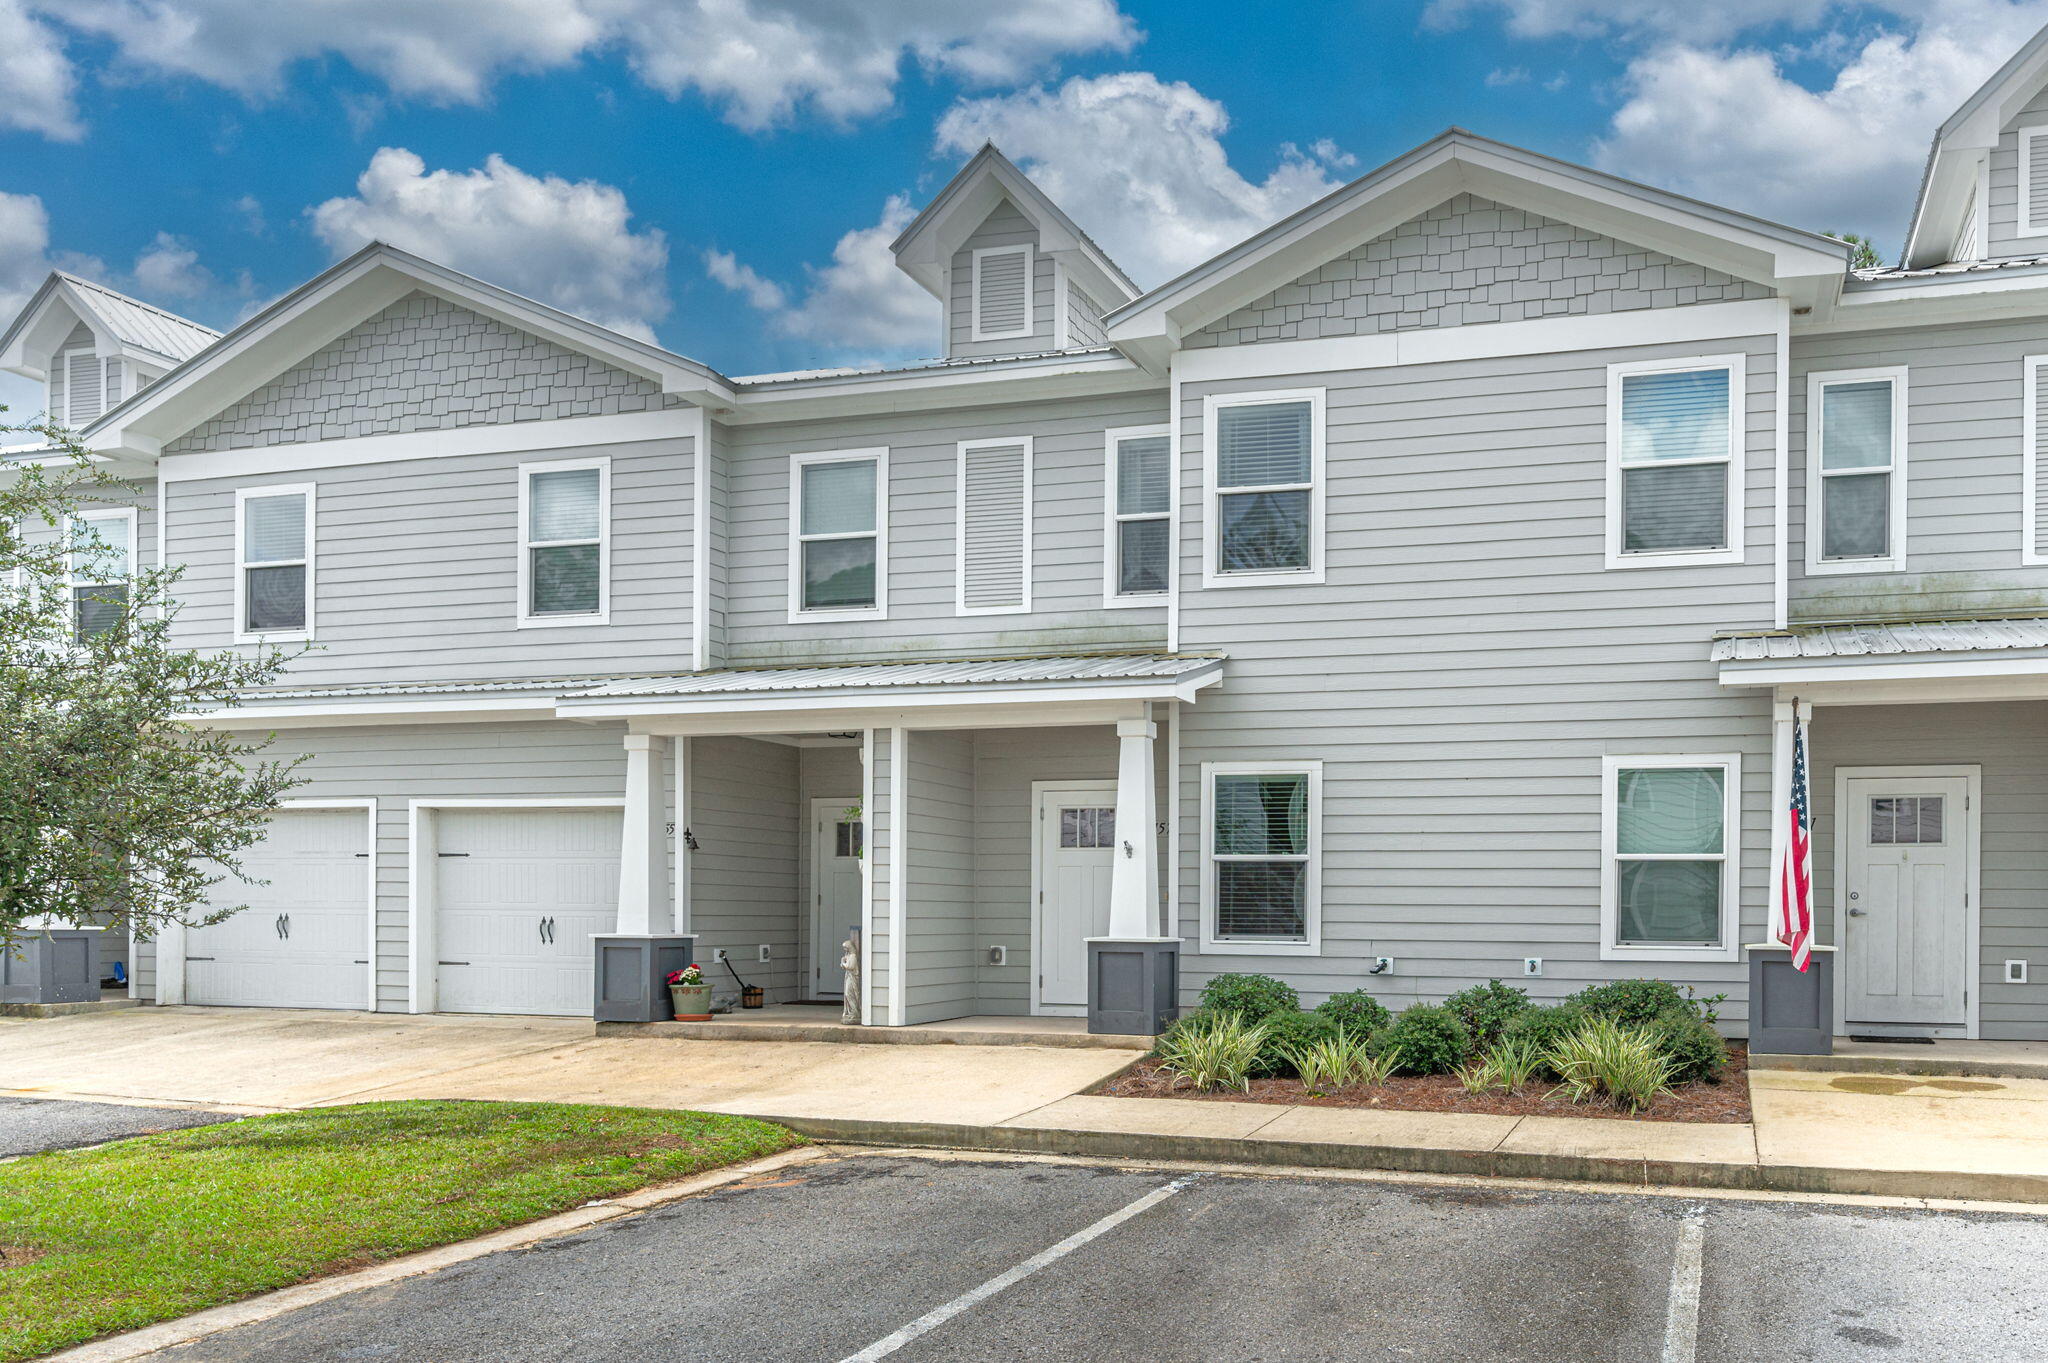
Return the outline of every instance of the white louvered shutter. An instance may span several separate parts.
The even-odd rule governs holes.
[[[2032,443],[2024,455],[2031,473],[2033,502],[2030,532],[2033,541],[2025,547],[2036,562],[2048,562],[2048,466],[2044,466],[2044,445],[2048,445],[2048,371],[2048,361],[2029,360],[2029,393],[2033,404]]]
[[[1031,302],[1031,250],[1025,247],[1013,250],[1006,249],[977,254],[974,267],[974,339],[992,339],[1026,336],[1032,331]]]
[[[972,612],[1022,611],[1029,608],[1029,561],[1030,469],[1029,444],[1021,442],[966,447],[961,454],[960,609]]]
[[[110,359],[105,362],[104,372],[105,378],[103,409],[109,409],[118,404],[123,398],[123,376],[120,360]]]
[[[2048,133],[2029,130],[2020,134],[2020,203],[2021,219],[2019,230],[2021,235],[2048,235]]]
[[[88,351],[66,356],[67,424],[77,426],[93,420],[102,412],[102,368],[100,359]]]

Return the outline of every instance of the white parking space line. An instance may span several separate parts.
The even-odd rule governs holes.
[[[1662,1363],[1695,1363],[1700,1312],[1705,1206],[1696,1205],[1687,1212],[1680,1225],[1671,1273]]]
[[[874,1363],[948,1321],[1174,1195],[1205,1176],[1201,1173],[1190,1173],[1152,1191],[1059,1242],[929,1312],[847,1358],[840,1363]]]

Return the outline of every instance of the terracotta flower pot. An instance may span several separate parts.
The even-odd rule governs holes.
[[[675,1021],[709,1021],[712,1016],[710,1010],[712,994],[712,987],[707,983],[694,986],[678,985],[669,985]]]

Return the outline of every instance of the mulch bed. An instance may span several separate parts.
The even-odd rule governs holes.
[[[1467,1094],[1454,1075],[1396,1076],[1379,1088],[1352,1087],[1319,1096],[1306,1095],[1298,1078],[1255,1078],[1248,1093],[1204,1092],[1172,1087],[1172,1076],[1161,1072],[1157,1061],[1149,1056],[1091,1091],[1104,1096],[1165,1098],[1369,1109],[1701,1123],[1746,1123],[1751,1121],[1746,1048],[1739,1043],[1729,1045],[1729,1065],[1720,1083],[1687,1083],[1635,1115],[1598,1100],[1573,1104],[1562,1095],[1550,1096],[1556,1085],[1540,1080],[1514,1093]]]

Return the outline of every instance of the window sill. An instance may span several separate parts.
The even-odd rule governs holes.
[[[1822,561],[1809,560],[1805,566],[1805,573],[1810,576],[1897,573],[1906,571],[1903,558],[1888,557],[1884,558]]]
[[[517,628],[557,628],[605,625],[609,623],[608,611],[593,614],[522,616],[517,619]]]
[[[279,644],[312,642],[315,636],[311,630],[287,631],[242,632],[235,634],[232,641],[235,645]]]
[[[1663,568],[1741,564],[1744,560],[1743,550],[1727,549],[1688,551],[1677,551],[1662,553],[1608,553],[1605,566],[1609,570],[1624,569]]]
[[[848,621],[878,621],[887,619],[886,608],[880,607],[863,608],[794,610],[789,612],[788,624],[809,624]]]
[[[1168,605],[1170,595],[1167,591],[1153,593],[1122,595],[1105,595],[1102,605],[1104,609],[1163,609]]]
[[[1211,955],[1279,956],[1312,957],[1321,955],[1320,941],[1275,941],[1271,942],[1215,941],[1204,936],[1200,945],[1200,954]]]
[[[1687,962],[1734,962],[1740,959],[1740,946],[1688,947],[1622,946],[1602,944],[1599,958],[1604,961]]]
[[[1210,589],[1282,586],[1299,584],[1320,586],[1324,581],[1324,569],[1319,566],[1313,568],[1232,573],[1204,572],[1203,588]]]

